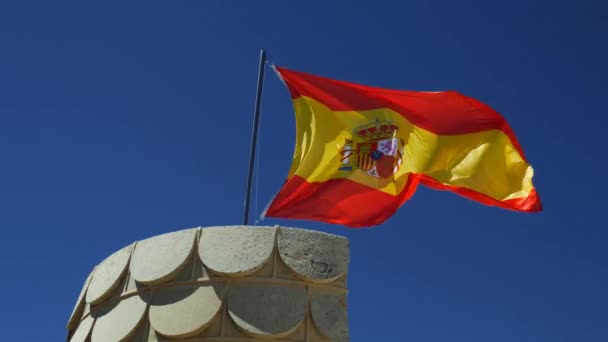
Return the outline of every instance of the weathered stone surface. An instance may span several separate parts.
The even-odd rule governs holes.
[[[309,281],[321,283],[326,283],[334,281],[341,276],[346,273],[348,266],[349,246],[346,238],[324,233],[300,229],[288,229],[280,228],[279,233],[278,242],[279,254],[286,265],[300,277]]]
[[[220,285],[215,286],[209,285],[204,286],[196,285],[169,287],[157,289],[153,293],[150,308],[149,317],[151,325],[155,331],[164,336],[172,338],[183,338],[193,336],[201,332],[211,325],[218,314],[222,305],[222,289]]]
[[[67,325],[68,329],[74,329],[82,317],[84,312],[85,304],[85,294],[87,290],[93,275],[95,271],[95,267],[92,272],[87,277],[76,302],[76,304],[71,314]]]
[[[204,264],[214,273],[222,275],[237,276],[242,276],[254,273],[263,267],[271,258],[274,246],[276,228],[264,227],[258,227],[254,228],[243,226],[237,226],[233,227],[217,227],[207,228],[203,230],[199,246],[199,254]]]
[[[238,284],[231,288],[228,295],[228,311],[231,318],[245,334],[256,337],[275,338],[285,337],[294,332],[304,320],[306,311],[307,297],[306,289],[301,286],[285,286],[266,284]]]
[[[121,281],[123,276],[125,273],[134,245],[132,245],[125,247],[113,254],[96,267],[95,271],[88,287],[86,294],[86,301],[89,303],[96,304],[101,302],[106,299]]]
[[[123,341],[151,342],[156,341],[252,341],[311,342],[348,341],[345,283],[348,259],[348,244],[345,239],[318,232],[287,228],[255,227],[221,227],[202,229],[200,244],[197,245],[196,229],[167,234],[137,243],[132,252],[129,277],[121,276],[114,290],[99,291],[109,293],[94,304],[77,302],[69,328],[74,341],[83,340],[90,342]],[[86,299],[88,292],[85,285],[81,294]],[[96,276],[96,270],[89,283],[89,289]],[[207,273],[211,265],[216,269]]]
[[[94,320],[90,316],[81,321],[78,327],[70,339],[70,342],[86,342],[88,337],[89,337],[91,330],[92,325],[93,327]]]
[[[195,228],[161,235],[138,242],[132,257],[130,267],[131,275],[137,282],[148,285],[161,283],[170,279],[178,273],[183,265],[187,262],[189,257],[193,251],[196,235],[198,228]]]
[[[105,304],[90,314],[96,319],[91,336],[91,342],[98,342],[121,341],[125,340],[135,331],[142,320],[146,311],[147,305],[146,301],[144,300],[147,295],[142,294],[131,296],[118,301]]]
[[[317,328],[325,337],[329,338],[334,342],[349,342],[347,308],[346,297],[342,295],[338,295],[315,293],[311,299],[311,312],[314,323]]]

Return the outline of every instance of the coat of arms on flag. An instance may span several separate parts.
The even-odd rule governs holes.
[[[386,178],[391,176],[398,171],[402,162],[404,142],[397,137],[398,127],[391,121],[375,119],[377,120],[356,128],[352,135],[353,139],[348,139],[340,152],[341,156],[341,162],[340,171],[351,171],[355,168],[360,169],[371,176],[382,178]]]

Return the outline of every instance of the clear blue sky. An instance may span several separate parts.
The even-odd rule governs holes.
[[[62,341],[65,337],[65,324],[87,273],[103,258],[134,240],[188,227],[240,224],[259,48],[267,48],[271,62],[291,68],[368,85],[415,90],[455,89],[486,102],[508,118],[536,171],[535,184],[543,199],[545,212],[533,215],[485,207],[452,194],[422,189],[385,225],[363,230],[298,221],[265,220],[262,224],[305,227],[348,236],[352,247],[349,303],[352,341],[367,342],[382,331],[383,341],[546,342],[608,341],[608,231],[606,221],[606,141],[607,7],[602,1],[305,1],[176,1],[106,2],[92,8],[81,1],[64,2],[8,0],[0,3],[0,271],[2,339],[20,341]],[[294,122],[289,93],[273,74],[268,72],[263,105],[257,214],[285,181],[293,150]]]

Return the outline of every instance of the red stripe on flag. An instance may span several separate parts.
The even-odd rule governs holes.
[[[486,205],[526,212],[537,212],[542,210],[542,204],[536,191],[532,190],[527,197],[502,201],[497,200],[467,188],[445,185],[427,176],[422,175],[410,174],[407,185],[397,197],[347,179],[332,179],[325,182],[308,182],[302,177],[294,176],[286,182],[282,189],[273,200],[265,215],[269,217],[312,220],[344,225],[353,228],[366,227],[381,224],[394,214],[399,207],[411,197],[420,183],[435,189],[455,192],[460,195]]]
[[[315,220],[335,224],[339,224],[351,227],[366,227],[380,224],[393,215],[398,208],[414,193],[416,187],[414,182],[408,184],[398,196],[394,196],[347,179],[334,179],[320,183],[309,183],[303,177],[295,176],[288,180],[266,212],[266,216],[283,218]]]

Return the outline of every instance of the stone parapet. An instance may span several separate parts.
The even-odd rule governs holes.
[[[220,341],[227,342],[268,340],[288,342],[349,341],[347,316],[346,283],[349,258],[349,246],[346,238],[315,231],[294,228],[270,227],[228,226],[224,227],[195,228],[165,234],[134,243],[114,253],[94,268],[86,280],[68,323],[68,341],[81,342],[150,341]]]

